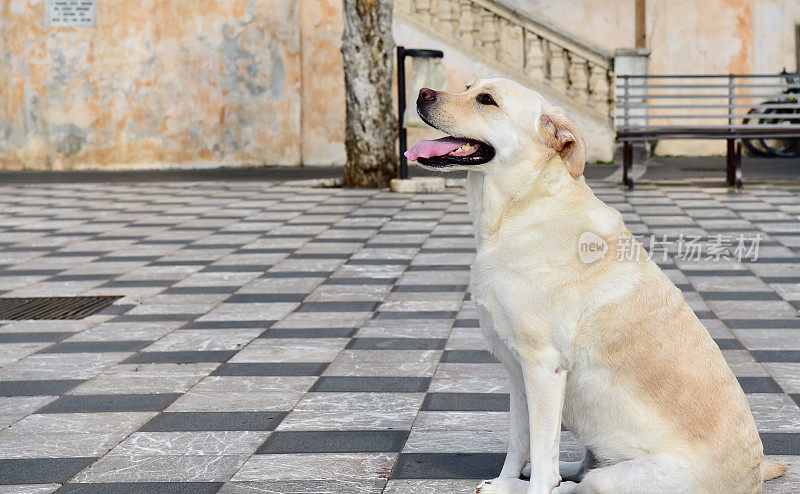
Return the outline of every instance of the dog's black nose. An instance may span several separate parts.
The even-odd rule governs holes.
[[[428,88],[421,88],[419,94],[418,99],[418,103],[425,102],[431,102],[436,100],[436,91]]]

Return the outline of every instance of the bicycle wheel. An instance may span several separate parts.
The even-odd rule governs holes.
[[[796,138],[784,138],[777,137],[760,139],[762,143],[772,156],[785,157],[796,157],[800,156],[800,141]],[[776,125],[795,125],[800,123],[800,114],[797,109],[791,108],[781,109],[783,108],[773,108],[765,111],[764,113],[776,115],[773,117],[766,117],[761,119],[760,123]]]
[[[742,139],[742,143],[752,155],[760,157],[767,157],[772,156],[771,151],[766,146],[762,139],[755,138],[753,139]],[[748,111],[748,115],[755,113],[764,113],[764,110],[763,110],[757,106],[752,108]],[[742,124],[746,125],[751,121],[750,117],[746,117],[742,119]],[[753,118],[753,123],[756,124],[760,122],[758,118]]]

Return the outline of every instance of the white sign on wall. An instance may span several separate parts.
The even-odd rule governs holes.
[[[94,27],[96,24],[96,0],[46,0],[46,24],[49,26],[63,26]]]

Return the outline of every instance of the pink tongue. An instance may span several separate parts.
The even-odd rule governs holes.
[[[404,156],[411,161],[416,161],[419,157],[426,158],[445,155],[457,149],[463,145],[469,144],[469,140],[450,137],[445,137],[434,140],[421,140],[410,149],[404,153]]]

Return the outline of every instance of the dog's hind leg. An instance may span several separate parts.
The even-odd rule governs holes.
[[[653,455],[640,458],[629,460],[605,467],[594,469],[586,473],[580,483],[566,482],[552,491],[553,494],[688,494],[702,491],[696,485],[690,470],[678,461],[663,455]]]
[[[518,479],[510,478],[498,478],[491,480],[486,480],[479,485],[476,490],[476,494],[527,494],[529,488],[530,482]]]
[[[590,449],[586,449],[584,457],[581,461],[559,461],[559,473],[563,481],[570,481],[579,482],[585,473],[597,466],[597,461]],[[528,462],[523,469],[521,475],[530,479],[531,471],[531,466]]]

